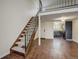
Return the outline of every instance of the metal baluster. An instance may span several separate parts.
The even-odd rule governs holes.
[[[69,0],[67,0],[67,6],[69,6]]]
[[[36,24],[35,26],[36,21],[35,23],[36,18],[35,16],[34,23],[34,30],[35,32],[35,28]]]
[[[28,45],[28,31],[27,29],[27,33],[26,36],[27,34],[26,46]]]
[[[68,0],[66,0],[66,6],[68,6]]]
[[[30,28],[29,26],[28,30],[28,44],[30,39],[30,34],[29,34],[31,31],[30,32]]]
[[[35,32],[36,30],[36,16],[35,18]]]
[[[60,7],[63,7],[64,3],[63,5],[63,0],[61,0],[61,4],[62,6]]]
[[[36,29],[37,31],[38,23],[38,16],[36,19]]]
[[[71,0],[71,6],[73,6],[73,0]]]
[[[69,4],[69,0],[67,0],[68,6],[69,6],[70,2]]]
[[[78,4],[78,0],[75,0],[75,4]]]
[[[69,6],[73,5],[72,4],[72,0],[70,0],[70,2]]]
[[[26,57],[26,33],[25,35],[25,59]]]
[[[59,0],[57,0],[57,8],[59,8]]]
[[[66,7],[66,0],[64,0],[64,7]]]
[[[37,16],[36,23],[36,31],[38,27],[38,18]]]
[[[65,5],[65,0],[62,0],[63,6],[62,7],[66,6]]]
[[[74,5],[76,5],[76,0],[74,0]]]
[[[72,5],[74,5],[74,0],[72,0]]]

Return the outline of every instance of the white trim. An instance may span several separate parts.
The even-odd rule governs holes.
[[[40,16],[45,15],[55,14],[64,13],[70,12],[74,12],[78,11],[78,8],[71,8],[69,9],[60,10],[54,11],[44,12],[40,13]]]
[[[9,54],[10,54],[10,51],[7,52],[0,56],[0,59]]]
[[[79,42],[75,40],[74,40],[73,41],[77,43]]]
[[[39,27],[38,31],[39,29],[39,34],[38,45],[40,46],[41,45],[41,41],[40,36],[41,38],[41,31],[40,33],[41,29],[41,26],[40,28],[41,24],[40,15],[39,16]]]
[[[71,39],[65,39],[68,41],[74,41]]]

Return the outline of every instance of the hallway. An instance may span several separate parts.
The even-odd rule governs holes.
[[[65,40],[61,39],[56,39],[52,40],[48,39],[50,40],[46,39],[42,39],[42,43],[41,46],[38,46],[37,42],[39,41],[35,40],[33,43],[33,44],[32,48],[30,52],[26,58],[27,59],[77,59],[77,54],[78,56],[77,51],[77,43],[73,42],[69,42]],[[2,59],[24,59],[22,56],[18,55],[13,53],[12,55],[11,53],[11,56],[9,55],[6,57]]]

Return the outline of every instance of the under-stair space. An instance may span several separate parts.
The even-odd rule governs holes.
[[[14,43],[12,47],[11,48],[11,52],[17,53],[22,55],[25,56],[26,52],[29,52],[27,50],[29,46],[27,45],[32,44],[29,42],[35,38],[31,36],[34,36],[35,31],[36,32],[38,25],[38,17],[32,17],[31,19],[27,24],[17,39]]]

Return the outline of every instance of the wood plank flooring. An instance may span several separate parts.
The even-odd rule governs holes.
[[[42,41],[40,42],[42,42],[41,46],[38,46],[38,41],[36,40],[33,41],[32,48],[28,55],[27,54],[26,58],[24,58],[24,57],[19,55],[15,53],[11,53],[13,54],[7,56],[1,59],[79,59],[78,58],[78,44],[74,42],[70,42],[63,39],[51,39],[53,40],[49,39],[50,40],[46,39],[42,39]]]

